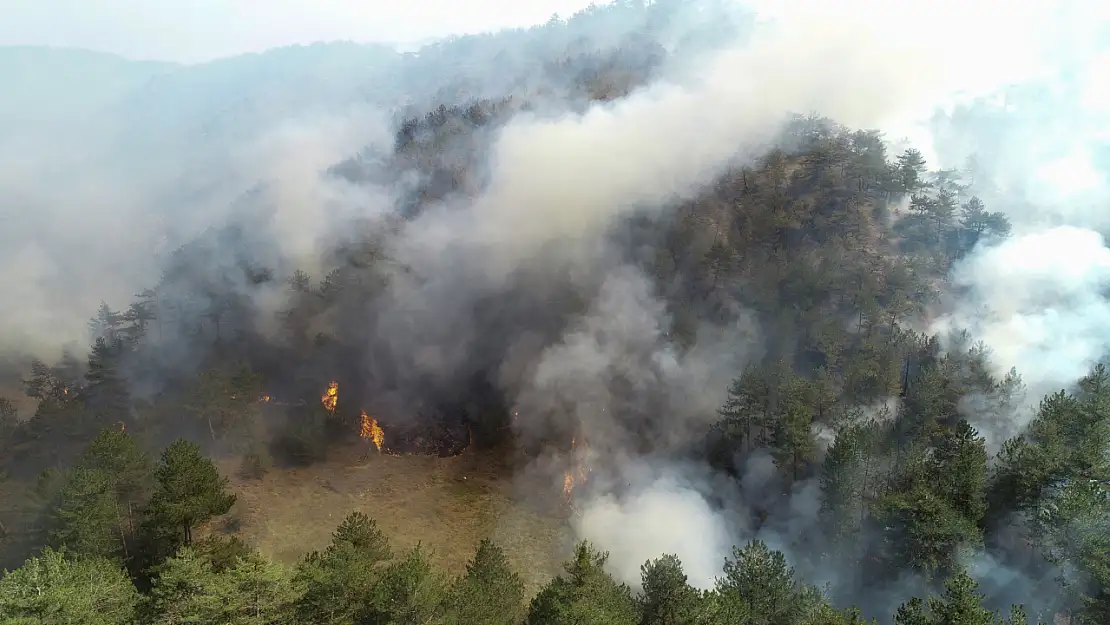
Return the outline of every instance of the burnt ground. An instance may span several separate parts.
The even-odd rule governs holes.
[[[360,511],[377,521],[398,552],[420,543],[430,551],[433,561],[452,574],[459,574],[473,555],[478,541],[487,537],[499,544],[532,593],[559,571],[561,563],[569,553],[573,542],[568,530],[567,514],[558,497],[538,497],[507,478],[509,470],[497,452],[467,451],[457,456],[367,454],[364,445],[332,449],[328,461],[301,468],[275,468],[259,480],[237,477],[238,460],[220,462],[221,473],[228,476],[238,500],[233,510],[212,529],[233,533],[271,557],[292,565],[310,550],[325,548],[336,525],[350,512]]]

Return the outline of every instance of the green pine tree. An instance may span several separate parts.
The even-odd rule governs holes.
[[[70,472],[57,494],[51,515],[52,521],[49,533],[50,545],[62,547],[80,557],[114,558],[124,554],[124,534],[115,499],[114,485],[108,473],[99,469],[88,469],[80,467]]]
[[[445,621],[453,625],[514,625],[521,620],[524,604],[524,585],[518,574],[511,569],[503,550],[487,539],[483,539],[479,544],[474,557],[467,565],[465,573],[451,586],[446,602]]]
[[[297,602],[296,615],[301,622],[337,624],[355,624],[372,611],[377,587],[381,580],[384,566],[392,557],[388,541],[375,522],[357,511],[347,516],[333,534],[332,541],[324,551],[309,553],[297,568],[296,583],[306,590]]]
[[[4,573],[0,581],[0,625],[71,625],[86,624],[107,625],[133,625],[137,622],[136,609],[140,602],[140,596],[124,570],[117,563],[101,558],[72,559],[64,557],[63,553],[46,547],[40,555],[30,558],[19,569]]]
[[[640,625],[693,625],[700,622],[704,615],[704,607],[701,593],[689,585],[680,560],[675,555],[665,554],[658,559],[645,563],[641,568],[641,581],[642,591],[637,600],[640,616]]]
[[[146,512],[147,518],[145,525],[151,536],[165,539],[175,548],[192,543],[192,530],[198,525],[228,512],[236,500],[235,496],[227,492],[228,480],[220,475],[212,461],[202,456],[199,445],[183,440],[178,440],[165,449],[155,473],[155,484]]]
[[[584,540],[576,548],[574,558],[564,565],[564,573],[553,579],[533,598],[525,621],[527,625],[583,625],[587,623],[605,623],[611,625],[635,625],[639,620],[634,600],[628,586],[616,582],[603,568],[609,554],[596,550]]]
[[[765,623],[769,625],[788,625],[802,622],[821,612],[825,604],[819,592],[814,588],[802,585],[795,580],[793,568],[789,567],[782,552],[769,549],[763,541],[751,541],[742,549],[734,547],[731,558],[726,559],[722,577],[718,579],[715,590],[714,617],[721,623]]]
[[[370,609],[361,622],[377,625],[421,625],[427,623],[439,622],[443,612],[443,604],[446,592],[444,581],[428,559],[427,553],[419,543],[403,556],[387,565],[374,591]]]

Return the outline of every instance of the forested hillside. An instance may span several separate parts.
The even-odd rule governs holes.
[[[971,288],[954,277],[968,260],[1011,241],[1014,227],[990,178],[973,159],[960,169],[938,170],[916,149],[893,152],[884,134],[808,114],[787,115],[769,148],[731,163],[710,185],[605,223],[599,236],[561,239],[503,269],[496,261],[531,231],[501,233],[480,218],[499,171],[489,163],[515,120],[553,119],[636,96],[684,52],[664,26],[670,7],[629,2],[535,29],[443,43],[418,54],[420,61],[536,44],[541,66],[509,64],[495,85],[457,76],[401,109],[388,154],[357,153],[328,167],[326,178],[365,194],[365,211],[330,232],[315,266],[300,267],[269,240],[266,185],[242,199],[237,212],[173,252],[156,281],[130,301],[104,303],[89,322],[90,350],[29,364],[22,392],[38,406],[28,419],[18,418],[13,398],[0,400],[0,546],[10,570],[0,578],[0,623],[361,623],[518,624],[1000,625],[1110,622],[1110,371],[1104,365],[1043,398],[969,329],[942,322]],[[331,544],[284,563],[238,537],[229,517],[237,498],[219,469],[231,460],[241,481],[276,479],[300,466],[352,471],[334,460],[353,447],[365,457],[368,477],[391,455],[474,456],[476,463],[500,467],[530,502],[553,502],[578,539],[557,576],[532,589],[496,542],[481,539],[465,569],[447,570],[424,545],[398,547],[370,515],[338,509]],[[606,22],[636,15],[635,35],[604,42]],[[666,554],[674,543],[714,559],[712,581],[684,554]],[[620,509],[612,546],[593,538]],[[638,575],[629,575],[627,558],[652,553]],[[658,535],[684,537],[656,548]]]

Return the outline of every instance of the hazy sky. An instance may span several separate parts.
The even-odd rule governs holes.
[[[567,16],[591,4],[587,0],[0,0],[0,45],[47,45],[84,48],[115,53],[131,58],[195,62],[284,45],[339,40],[394,42],[414,42],[436,37],[542,23],[554,13]],[[849,13],[936,41],[981,42],[981,53],[995,52],[1010,58],[1010,64],[1028,64],[1026,51],[1035,48],[1047,25],[1067,21],[1090,28],[1110,15],[1110,3],[1094,0],[844,0],[831,6],[824,0],[749,0],[740,2],[768,13],[796,12],[804,15],[831,9],[837,14]],[[998,38],[1026,42],[1003,52],[997,44]]]
[[[84,48],[115,53],[131,58],[195,62],[278,46],[327,40],[412,42],[440,36],[535,24],[545,21],[554,13],[567,16],[591,4],[588,0],[0,0],[0,45],[46,45]]]

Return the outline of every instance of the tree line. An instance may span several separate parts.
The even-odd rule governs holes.
[[[734,548],[713,588],[704,591],[690,586],[678,557],[666,554],[644,563],[639,588],[616,581],[605,569],[607,554],[586,542],[579,543],[559,574],[529,599],[520,576],[511,569],[501,548],[486,539],[480,542],[464,573],[453,578],[434,566],[422,545],[398,551],[372,520],[362,513],[349,514],[336,529],[328,546],[289,566],[273,561],[234,538],[211,532],[201,539],[194,530],[228,511],[236,498],[227,492],[227,482],[195,444],[180,440],[168,446],[155,463],[126,432],[106,428],[90,444],[75,467],[53,479],[48,517],[43,524],[47,546],[19,567],[0,576],[0,623],[101,623],[105,625],[193,623],[250,624],[387,624],[548,625],[598,623],[654,625],[761,623],[788,625],[843,625],[868,623],[857,608],[834,609],[819,588],[800,581],[781,553],[756,540]],[[984,597],[966,571],[950,572],[937,596],[906,601],[892,618],[897,625],[1023,625],[1030,622],[1020,605],[1003,616],[983,606]]]

